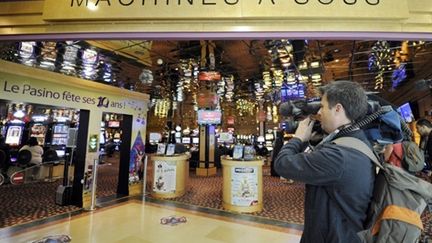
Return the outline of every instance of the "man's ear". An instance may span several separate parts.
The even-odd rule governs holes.
[[[336,111],[339,112],[343,111],[344,108],[343,107],[340,103],[338,103],[334,106],[336,107]]]

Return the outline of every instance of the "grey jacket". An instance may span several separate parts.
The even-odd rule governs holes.
[[[305,219],[302,243],[312,243],[329,242],[334,243],[361,242],[356,233],[362,230],[368,206],[372,195],[375,172],[374,166],[368,157],[360,151],[331,143],[327,143],[318,146],[311,153],[302,153],[306,147],[298,138],[294,138],[282,148],[275,161],[275,169],[281,176],[306,183],[305,206]],[[370,145],[363,132],[359,130],[352,133],[348,136],[355,137]]]

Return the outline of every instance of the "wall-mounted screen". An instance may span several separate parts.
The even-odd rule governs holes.
[[[108,121],[108,127],[113,128],[120,127],[120,121]]]
[[[302,83],[298,83],[296,84],[286,84],[281,87],[280,95],[281,97],[281,101],[284,102],[290,100],[300,99],[304,99],[305,97],[305,85]]]
[[[402,105],[397,109],[399,113],[404,120],[405,122],[409,123],[413,121],[414,117],[409,103],[407,102]]]
[[[220,110],[198,110],[198,124],[202,125],[209,124],[220,124],[221,122],[221,118],[222,114]]]
[[[199,81],[217,81],[221,80],[221,74],[219,72],[211,71],[203,71],[205,72],[200,72],[198,77]]]

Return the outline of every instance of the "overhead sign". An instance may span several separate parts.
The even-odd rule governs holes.
[[[217,81],[221,80],[221,76],[220,72],[212,71],[203,71],[199,73],[198,78],[199,81]]]
[[[43,16],[44,20],[52,21],[79,20],[110,20],[157,19],[237,19],[246,18],[250,19],[299,18],[324,18],[333,19],[338,18],[361,19],[401,19],[408,18],[409,12],[407,0],[146,0],[45,0]]]
[[[221,111],[219,110],[198,110],[198,124],[202,125],[211,124],[220,124],[221,122]]]

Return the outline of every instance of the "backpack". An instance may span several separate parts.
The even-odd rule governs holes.
[[[396,144],[391,144],[385,145],[385,148],[383,152],[384,154],[384,161],[391,164],[396,166],[402,168],[403,149],[402,144],[403,143],[394,143]],[[390,151],[390,155],[389,153]]]
[[[332,142],[338,145],[355,149],[367,155],[380,170],[376,176],[374,185],[373,194],[368,210],[366,220],[364,223],[364,230],[357,233],[363,243],[411,243],[418,242],[423,229],[423,225],[420,217],[427,205],[427,201],[432,200],[432,184],[431,184],[412,175],[403,169],[387,163],[381,164],[372,150],[364,143],[360,140],[352,137],[342,137],[336,139]]]
[[[402,142],[403,152],[403,158],[401,158],[403,168],[410,172],[417,172],[421,171],[424,167],[425,166],[424,161],[425,161],[424,154],[420,149],[418,145],[413,141],[404,141]]]

